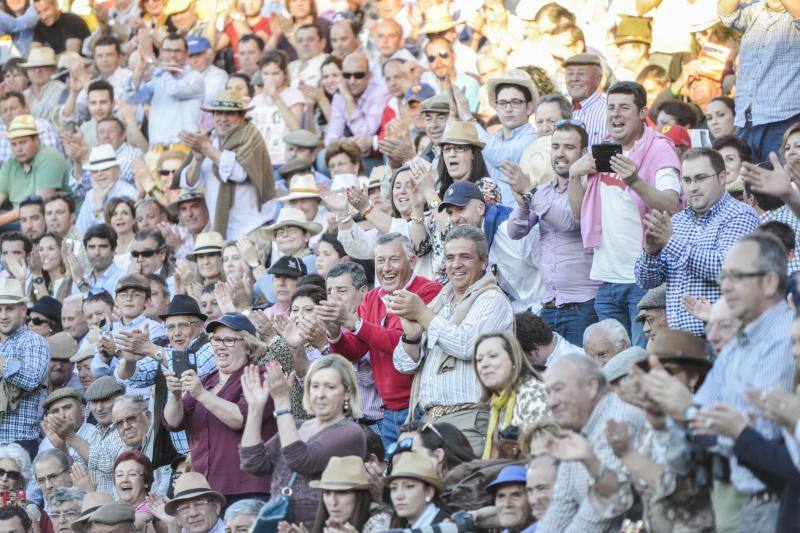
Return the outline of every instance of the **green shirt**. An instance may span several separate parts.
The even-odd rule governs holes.
[[[43,189],[51,189],[69,192],[69,176],[71,168],[69,162],[55,149],[41,144],[38,152],[32,161],[28,171],[13,157],[7,159],[0,169],[0,193],[6,196],[16,208],[23,199]]]

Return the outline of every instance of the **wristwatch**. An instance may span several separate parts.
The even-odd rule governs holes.
[[[288,414],[292,414],[290,409],[284,409],[286,408],[283,409],[278,409],[274,411],[273,415],[276,419],[277,418],[282,415]]]
[[[36,277],[33,277],[32,282],[34,285],[39,284],[43,284],[46,282],[45,281],[44,277],[40,276]]]
[[[362,321],[361,317],[358,317],[354,323],[353,327],[349,330],[354,333],[355,333],[359,331],[362,325]]]
[[[523,201],[526,206],[529,206],[532,199],[538,188],[534,187],[528,192],[523,194],[522,197]]]
[[[699,410],[699,406],[695,404],[691,404],[684,410],[683,415],[684,421],[687,422],[694,418]]]
[[[261,263],[259,261],[249,262],[248,265],[249,267],[254,270],[260,266],[261,266]]]

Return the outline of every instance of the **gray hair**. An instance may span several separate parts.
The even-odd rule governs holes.
[[[483,231],[470,225],[462,224],[451,229],[447,234],[445,240],[445,245],[452,240],[463,239],[470,240],[474,242],[479,259],[483,260],[487,260],[489,250],[487,237]]]
[[[76,487],[58,487],[54,489],[49,502],[51,508],[56,507],[65,503],[74,502],[81,504],[86,493],[85,491]]]
[[[397,241],[399,241],[408,260],[410,261],[415,255],[414,248],[412,243],[409,238],[396,232],[392,232],[379,237],[375,246],[375,250],[379,246],[385,245]]]
[[[587,340],[596,331],[603,331],[607,336],[610,342],[620,351],[631,346],[631,340],[626,329],[618,320],[609,318],[609,319],[602,320],[587,327],[584,332],[583,339],[584,346]]]
[[[558,357],[557,362],[567,362],[578,368],[581,376],[587,379],[593,377],[597,379],[598,383],[598,390],[603,393],[608,387],[608,383],[606,378],[602,371],[602,368],[597,361],[583,353],[579,352],[571,352]]]
[[[559,94],[547,94],[540,99],[537,105],[537,108],[543,104],[554,103],[558,105],[560,113],[563,119],[568,119],[572,118],[572,103],[563,96]]]
[[[118,404],[125,403],[131,403],[140,408],[140,412],[144,412],[148,411],[148,400],[147,400],[141,396],[132,394],[126,394],[118,397],[114,400],[112,406],[112,411]]]
[[[779,283],[779,291],[782,295],[786,290],[788,281],[787,276],[787,252],[785,247],[777,237],[764,231],[756,231],[740,238],[736,243],[750,242],[755,243],[759,248],[756,258],[756,263],[760,271],[766,273],[774,273],[778,275]]]
[[[14,443],[12,443],[5,445],[0,445],[0,459],[6,459],[15,461],[19,468],[25,483],[25,488],[30,484],[34,477],[30,456],[24,448],[18,444]]]
[[[72,461],[70,457],[66,453],[59,449],[55,448],[51,448],[42,451],[33,459],[33,467],[42,461],[50,459],[57,461],[62,471],[70,468]]]
[[[353,286],[357,289],[368,285],[367,277],[363,267],[359,264],[354,262],[346,262],[334,265],[328,272],[326,279],[336,278],[348,274],[351,278]]]
[[[234,502],[226,509],[224,515],[224,520],[226,523],[233,518],[240,515],[244,515],[256,517],[260,512],[265,502],[254,499],[245,499]]]

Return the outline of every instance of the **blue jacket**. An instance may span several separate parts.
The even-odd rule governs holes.
[[[512,208],[507,206],[487,204],[484,216],[484,231],[487,237],[489,248],[491,248],[494,236],[501,223],[509,218]]]

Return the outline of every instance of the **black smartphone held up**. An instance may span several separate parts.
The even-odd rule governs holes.
[[[600,143],[591,145],[591,152],[595,160],[596,168],[598,172],[612,172],[610,161],[611,157],[615,155],[620,155],[623,153],[622,146],[616,143]]]
[[[189,370],[197,370],[196,367],[194,354],[183,350],[172,350],[172,367],[176,377],[181,377],[184,371]]]

